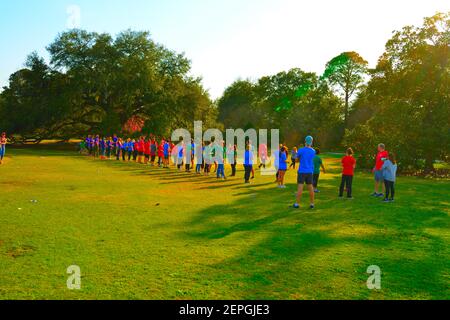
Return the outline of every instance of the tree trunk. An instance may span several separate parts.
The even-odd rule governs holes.
[[[429,173],[434,172],[434,158],[432,154],[428,152],[425,161],[425,173]]]
[[[348,91],[346,91],[345,96],[344,117],[344,129],[347,129],[348,127],[349,108],[349,95]]]

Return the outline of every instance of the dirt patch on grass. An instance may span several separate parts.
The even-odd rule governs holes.
[[[77,187],[75,186],[71,186],[73,185],[65,187],[67,189],[65,190],[72,191],[76,191],[77,189]]]
[[[29,186],[30,184],[30,182],[21,181],[17,180],[9,180],[5,181],[0,181],[0,186],[14,187],[18,187]]]
[[[36,251],[36,248],[34,246],[28,245],[23,245],[21,246],[13,247],[9,249],[6,253],[9,257],[11,257],[15,259],[26,256],[31,255]]]

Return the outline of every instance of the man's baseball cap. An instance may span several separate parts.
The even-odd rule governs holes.
[[[313,144],[313,140],[314,140],[312,136],[307,136],[305,139],[306,144],[311,146]]]

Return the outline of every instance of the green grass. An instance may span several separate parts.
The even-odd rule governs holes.
[[[355,178],[354,201],[339,201],[336,197],[339,176],[336,157],[326,158],[326,166],[332,168],[331,173],[323,176],[316,211],[289,209],[294,200],[296,174],[292,171],[287,173],[288,190],[276,190],[272,177],[257,176],[252,186],[243,186],[242,171],[236,179],[220,182],[213,179],[112,161],[95,161],[69,152],[24,149],[8,151],[6,163],[0,167],[0,299],[450,299],[450,234],[449,230],[450,180],[428,180],[410,177],[398,178],[396,203],[384,204],[368,195],[374,190],[371,176],[359,172]],[[80,265],[82,273],[82,288],[79,292],[66,289],[66,268],[71,265]],[[382,271],[382,289],[378,291],[368,290],[366,269],[371,265],[378,265]]]

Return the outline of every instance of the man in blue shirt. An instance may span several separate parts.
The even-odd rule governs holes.
[[[170,166],[169,160],[170,156],[170,145],[168,141],[164,141],[163,144],[163,157],[164,157],[163,161],[163,165],[165,169],[168,169]]]
[[[297,210],[300,206],[301,199],[303,192],[305,182],[309,190],[310,198],[310,208],[314,210],[314,196],[315,196],[313,184],[314,163],[313,161],[316,154],[315,150],[312,148],[313,142],[313,137],[309,136],[305,138],[305,147],[300,149],[297,155],[297,159],[299,160],[300,164],[298,172],[298,190],[296,202],[294,206]]]
[[[249,145],[247,145],[246,150],[244,154],[244,162],[245,176],[244,176],[246,185],[247,184],[250,183],[250,176],[253,169],[253,154],[251,150],[251,146]]]

